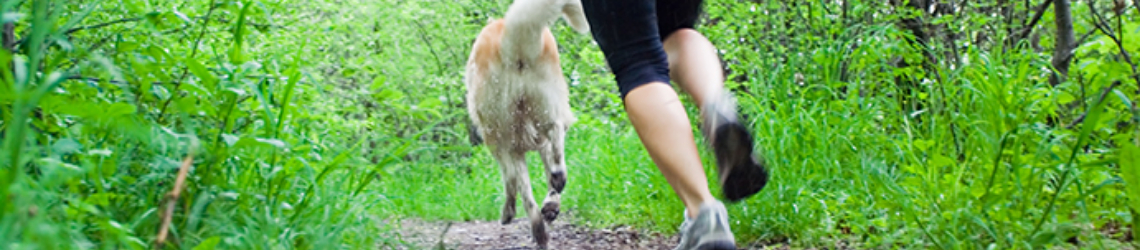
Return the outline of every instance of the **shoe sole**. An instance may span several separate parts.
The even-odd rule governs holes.
[[[720,180],[724,197],[730,202],[736,203],[757,193],[765,187],[769,179],[768,172],[763,162],[753,157],[753,144],[751,135],[744,126],[738,123],[729,123],[722,126],[715,131],[714,151],[718,160],[718,164],[722,169]]]

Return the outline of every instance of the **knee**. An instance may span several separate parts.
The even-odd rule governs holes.
[[[666,44],[674,43],[678,43],[687,44],[695,42],[706,42],[709,40],[700,33],[694,29],[688,28],[683,28],[675,31],[668,35],[665,40]]]

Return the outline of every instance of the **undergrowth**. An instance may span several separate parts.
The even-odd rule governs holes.
[[[510,1],[327,0],[302,2],[253,0],[169,1],[145,0],[101,1],[0,1],[5,24],[0,75],[0,139],[0,249],[149,248],[154,245],[183,158],[191,157],[185,188],[176,199],[166,248],[307,249],[359,249],[405,246],[390,219],[415,217],[431,220],[497,220],[503,197],[498,168],[484,146],[470,143],[461,72],[474,36],[489,19],[501,17]],[[698,29],[719,47],[728,83],[772,173],[771,183],[758,195],[728,207],[734,232],[741,244],[786,244],[795,247],[855,246],[868,248],[1031,249],[1058,247],[1117,249],[1129,247],[1138,199],[1136,83],[1134,70],[1120,51],[1139,55],[1136,14],[1103,11],[1101,19],[1076,18],[1075,30],[1082,38],[1066,81],[1050,85],[1053,14],[1044,15],[1031,39],[1005,42],[1020,31],[1011,20],[1029,18],[1039,3],[969,2],[951,14],[934,15],[879,2],[843,2],[710,0]],[[623,225],[672,235],[682,220],[682,205],[645,152],[628,120],[603,56],[589,36],[575,33],[560,21],[553,26],[578,122],[569,129],[566,155],[569,174],[562,207],[574,223],[601,228]],[[709,178],[716,176],[714,163],[697,129],[696,107],[687,106]],[[532,183],[545,183],[536,155],[529,155]],[[930,34],[919,36],[906,23],[917,16]],[[1073,15],[1095,13],[1090,2],[1074,3]],[[1090,21],[1104,19],[1114,32],[1099,32]],[[987,13],[1000,3],[1013,19]],[[536,195],[545,193],[545,185],[534,185]]]

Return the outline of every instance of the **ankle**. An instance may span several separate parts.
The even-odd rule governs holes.
[[[710,205],[719,202],[719,200],[714,199],[710,193],[704,199],[692,202],[686,205],[685,216],[690,219],[696,218],[699,214],[702,207]]]

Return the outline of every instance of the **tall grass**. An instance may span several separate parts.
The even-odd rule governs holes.
[[[471,39],[489,18],[500,18],[509,0],[451,1],[135,1],[89,2],[47,1],[4,1],[0,7],[20,43],[0,51],[0,81],[0,138],[0,247],[5,249],[150,248],[162,218],[159,206],[171,190],[180,159],[192,150],[198,152],[172,221],[170,248],[362,249],[406,244],[388,232],[400,229],[388,219],[415,217],[433,220],[497,220],[502,199],[498,168],[484,147],[469,144],[461,78]],[[697,28],[719,47],[731,88],[772,172],[772,181],[759,195],[729,207],[733,229],[741,244],[786,244],[798,247],[854,246],[870,248],[1017,249],[1076,247],[1118,249],[1129,246],[1123,235],[1134,221],[1126,190],[1128,156],[1117,151],[1136,140],[1135,85],[1126,82],[1105,91],[1125,68],[1107,38],[1093,35],[1079,50],[1070,82],[1049,86],[1049,53],[987,45],[932,46],[936,62],[924,66],[922,50],[907,41],[915,36],[895,24],[906,15],[881,10],[881,3],[855,1],[842,13],[851,20],[834,21],[835,9],[799,2],[714,0],[706,3],[708,18]],[[682,220],[682,205],[647,155],[624,112],[603,56],[590,37],[571,32],[561,21],[554,27],[579,122],[570,128],[567,144],[568,183],[563,199],[564,219],[592,227],[627,226],[671,234]],[[993,20],[965,13],[954,17],[965,30],[993,30]],[[545,183],[536,154],[528,156],[533,183]],[[708,176],[716,176],[710,152],[697,136]],[[1119,26],[1134,27],[1135,17],[1125,17]]]
[[[353,194],[375,178],[357,171],[366,161],[361,155],[360,127],[329,111],[341,105],[326,98],[326,81],[314,76],[320,72],[307,63],[313,58],[304,32],[331,21],[328,17],[305,17],[321,11],[345,11],[341,6],[312,3],[325,9],[309,10],[290,2],[221,1],[179,2],[76,3],[61,1],[5,1],[2,7],[21,43],[0,53],[0,61],[13,68],[3,71],[2,117],[4,147],[0,196],[3,214],[0,218],[0,249],[135,249],[152,248],[162,218],[161,205],[173,189],[186,188],[176,202],[167,248],[310,249],[343,248],[374,248],[381,239],[382,223],[372,209],[377,196]],[[180,157],[197,150],[185,188],[172,186]]]
[[[734,229],[741,242],[776,243],[813,247],[843,244],[874,248],[969,248],[1034,249],[1059,246],[1124,248],[1122,232],[1112,231],[1132,221],[1114,154],[1117,142],[1132,135],[1131,113],[1112,113],[1127,108],[1134,85],[1115,97],[1101,99],[1094,95],[1078,99],[1081,89],[1100,90],[1109,84],[1097,78],[1080,78],[1054,87],[1047,84],[1049,61],[1042,54],[988,50],[975,46],[958,51],[958,61],[938,56],[933,73],[916,64],[900,66],[901,61],[922,60],[918,48],[906,42],[912,35],[890,23],[865,23],[827,30],[829,37],[789,36],[792,46],[778,43],[778,31],[760,29],[770,23],[781,24],[792,14],[759,15],[757,10],[773,10],[778,4],[712,0],[707,6],[711,21],[698,28],[719,46],[729,74],[729,85],[740,98],[741,108],[757,136],[758,146],[773,168],[773,181],[759,196],[729,207]],[[681,204],[646,155],[622,112],[600,53],[587,39],[556,28],[571,84],[573,105],[582,121],[571,128],[568,140],[569,179],[563,205],[579,223],[599,227],[626,225],[673,234],[681,219]],[[495,220],[501,198],[496,165],[482,147],[474,147],[470,158],[412,163],[393,173],[395,181],[382,184],[378,191],[385,194],[386,214],[444,220]],[[708,176],[715,176],[707,149],[701,144]],[[1081,123],[1070,123],[1075,116],[1096,117]],[[899,79],[910,79],[918,84],[907,88]],[[542,184],[542,176],[532,171],[532,181]],[[418,183],[416,192],[403,189],[409,183]],[[1087,104],[1061,109],[1076,100]],[[689,106],[690,115],[696,118],[696,108]]]

